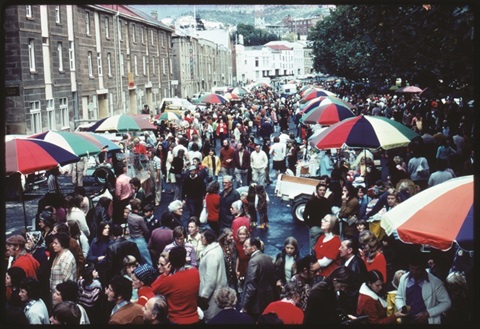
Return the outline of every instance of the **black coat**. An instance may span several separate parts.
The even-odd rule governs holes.
[[[124,237],[119,237],[107,247],[105,261],[106,259],[106,283],[108,284],[111,278],[117,274],[120,274],[120,272],[123,267],[123,258],[128,255],[134,256],[139,264],[143,262],[138,248],[136,244],[132,241],[128,240]]]

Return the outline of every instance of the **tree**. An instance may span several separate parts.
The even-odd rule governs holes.
[[[256,29],[253,25],[243,24],[239,24],[237,27],[237,33],[243,35],[244,39],[244,46],[254,46],[263,45],[268,42],[278,40],[278,38],[274,33],[270,33],[263,29]]]
[[[386,5],[340,5],[328,16],[311,29],[308,38],[313,48],[315,70],[353,80],[368,78],[373,84],[382,85],[387,81],[399,77],[411,84],[418,84],[422,87],[443,85],[464,90],[468,93],[473,92],[473,12],[469,6],[458,7],[451,5],[400,6]]]

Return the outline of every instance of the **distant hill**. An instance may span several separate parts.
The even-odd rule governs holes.
[[[264,18],[266,24],[278,23],[289,15],[293,18],[307,18],[323,14],[328,13],[327,7],[322,5],[234,5],[197,5],[195,8],[195,15],[203,20],[218,22],[228,25],[238,25],[239,23],[254,24],[254,20],[256,15],[261,18]],[[190,5],[134,5],[132,6],[150,15],[153,11],[157,11],[159,19],[170,18],[174,19],[182,16],[189,15],[193,16],[194,12],[194,6]]]

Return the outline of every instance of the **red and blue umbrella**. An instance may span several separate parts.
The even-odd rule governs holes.
[[[199,103],[208,104],[206,103],[215,104],[225,104],[229,102],[229,100],[223,96],[218,94],[212,93],[205,95],[199,99]]]
[[[331,126],[310,141],[311,145],[319,149],[340,148],[345,145],[352,147],[377,149],[382,148],[386,150],[394,148],[407,146],[414,139],[422,137],[402,124],[393,120],[378,116],[365,116],[361,115],[343,120]]]
[[[5,143],[5,152],[6,174],[9,175],[17,172],[25,175],[33,173],[37,171],[54,169],[58,164],[62,166],[71,163],[79,162],[80,158],[76,155],[50,142],[38,139],[26,138],[16,138]]]
[[[348,106],[345,105],[338,102],[331,102],[327,100],[324,100],[315,108],[307,113],[303,114],[299,121],[305,124],[319,124],[323,126],[328,126],[339,122],[343,120],[348,118],[355,117],[355,115]]]
[[[469,175],[451,179],[417,193],[388,211],[382,217],[380,224],[388,236],[395,232],[400,240],[405,243],[428,245],[434,248],[445,251],[450,249],[454,243],[458,244],[462,249],[473,250],[474,240],[474,221],[473,212],[474,188],[473,175]]]

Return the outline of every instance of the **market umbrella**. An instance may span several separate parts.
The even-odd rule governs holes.
[[[96,154],[100,152],[102,147],[98,147],[98,143],[90,141],[90,140],[76,133],[64,131],[55,131],[52,130],[42,133],[29,136],[31,138],[39,139],[47,141],[53,143],[58,146],[80,157],[82,157],[91,154]]]
[[[417,193],[388,211],[383,215],[380,223],[388,236],[396,232],[400,240],[405,243],[428,245],[437,249],[445,251],[450,249],[455,242],[464,250],[473,250],[474,230],[473,205],[474,195],[474,188],[473,175],[469,175],[451,179]]]
[[[311,145],[319,149],[340,148],[345,144],[350,147],[367,148],[377,149],[382,148],[386,150],[406,146],[415,138],[421,138],[418,134],[402,124],[393,120],[378,116],[360,116],[349,118],[339,122],[331,126],[315,138],[310,141]]]
[[[42,170],[50,170],[60,165],[78,162],[81,159],[76,155],[50,142],[38,139],[24,138],[17,138],[5,142],[5,155],[6,175],[21,174],[27,175]],[[27,228],[27,220],[23,192],[22,188],[22,193],[21,197],[23,205],[25,228]]]
[[[88,131],[96,132],[115,131],[120,132],[135,131],[152,130],[156,130],[156,128],[146,117],[141,115],[136,115],[120,114],[101,119],[91,126]]]
[[[225,93],[224,97],[229,100],[235,99],[239,99],[240,98],[237,94],[231,93]]]
[[[248,93],[248,92],[245,88],[241,87],[238,87],[234,88],[231,92],[231,94],[235,94],[239,96],[242,96]]]
[[[199,100],[199,103],[208,104],[206,103],[215,104],[225,104],[229,102],[229,100],[223,96],[218,94],[212,93],[202,96]]]
[[[407,86],[403,88],[398,88],[398,89],[394,91],[397,93],[421,93],[423,90],[421,88],[414,86]]]
[[[305,93],[300,100],[300,102],[306,102],[314,98],[316,98],[320,96],[331,96],[335,97],[336,96],[334,93],[327,90],[316,88],[314,88],[314,89]]]
[[[268,88],[271,86],[268,83],[264,82],[255,82],[257,83],[253,83],[252,87],[259,87]]]
[[[158,115],[154,118],[160,121],[162,120],[171,121],[177,121],[181,119],[179,115],[173,112],[169,111],[166,111]]]
[[[300,113],[304,114],[305,113],[309,112],[314,109],[321,105],[333,103],[341,105],[349,108],[353,108],[353,105],[333,96],[319,96],[319,97],[311,99],[305,103],[300,105]]]
[[[324,126],[328,126],[336,123],[348,118],[355,117],[355,115],[350,108],[345,105],[335,102],[328,102],[322,101],[319,106],[312,110],[307,113],[303,114],[299,121],[305,124],[319,124]]]
[[[120,146],[104,136],[100,134],[91,132],[77,132],[75,133],[89,140],[93,143],[96,143],[99,148],[102,149],[106,147],[108,151],[112,151],[121,150]]]

